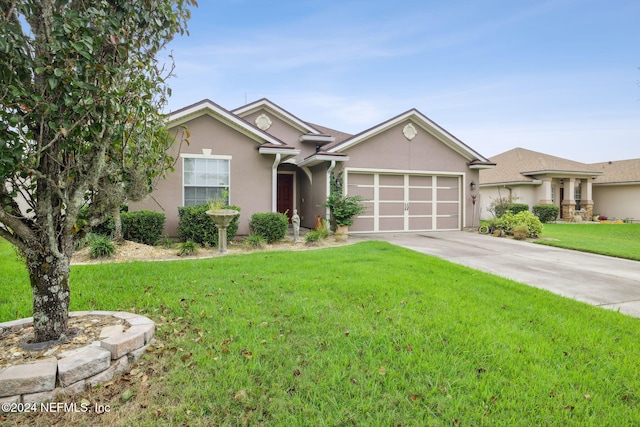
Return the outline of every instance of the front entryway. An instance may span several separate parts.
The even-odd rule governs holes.
[[[290,220],[293,214],[294,204],[294,173],[278,173],[277,178],[277,212],[286,213]]]

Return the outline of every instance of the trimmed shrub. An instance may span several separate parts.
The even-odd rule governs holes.
[[[249,225],[251,233],[261,236],[268,243],[273,243],[284,238],[286,234],[288,226],[288,218],[285,214],[274,212],[268,212],[264,213],[256,213],[252,215]]]
[[[542,223],[547,223],[555,221],[557,219],[559,212],[559,207],[555,205],[551,204],[541,204],[533,206],[533,213],[539,218]]]
[[[529,211],[529,205],[527,204],[514,203],[510,205],[509,209],[514,215],[524,211]]]
[[[218,246],[218,230],[213,221],[206,213],[209,208],[209,204],[201,204],[201,205],[181,207],[178,208],[179,217],[178,236],[181,241],[186,241],[191,240],[203,246]],[[233,240],[238,230],[239,215],[233,219],[227,229],[227,239],[229,242]],[[226,208],[240,211],[240,207],[234,206],[229,206]]]
[[[520,225],[525,225],[528,230],[528,237],[536,238],[542,233],[543,226],[540,220],[532,213],[528,211],[523,211],[515,215],[508,210],[502,217],[496,219],[494,222],[495,227],[502,230],[506,235],[513,235],[514,228]]]
[[[129,240],[149,245],[154,245],[159,239],[164,228],[165,220],[165,213],[146,210],[131,212],[122,212],[121,217],[123,237],[125,240]]]

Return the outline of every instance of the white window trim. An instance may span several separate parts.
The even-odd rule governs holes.
[[[228,204],[232,206],[231,185],[231,165],[232,155],[215,155],[211,154],[211,150],[207,149],[203,149],[203,154],[191,153],[180,153],[180,158],[182,159],[181,186],[182,206],[185,206],[185,191],[184,174],[185,168],[184,163],[184,159],[195,159],[218,160],[229,160],[229,183],[227,187],[229,195],[229,199]]]

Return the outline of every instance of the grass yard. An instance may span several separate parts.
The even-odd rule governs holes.
[[[571,249],[636,260],[640,260],[640,224],[544,224],[544,229],[541,237],[555,240],[536,240],[535,243]]]
[[[112,405],[109,413],[6,414],[5,425],[62,426],[80,425],[163,426],[398,426],[640,426],[640,320],[588,305],[381,242],[366,242],[343,247],[297,252],[259,252],[205,260],[72,266],[72,310],[122,310],[138,312],[158,321],[157,344],[123,378],[84,394],[93,403]],[[0,322],[30,315],[30,293],[26,273],[5,241],[0,241]]]

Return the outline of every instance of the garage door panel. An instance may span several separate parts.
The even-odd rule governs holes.
[[[437,214],[440,215],[457,215],[458,213],[458,204],[456,203],[439,203],[437,207]]]
[[[440,187],[457,187],[459,178],[455,176],[450,177],[444,176],[438,176],[437,179],[437,186]]]
[[[404,215],[405,207],[405,202],[381,202],[379,205],[379,215]]]
[[[372,231],[374,230],[374,217],[359,217],[354,221],[353,225],[349,226],[349,230],[355,232],[359,231],[363,232]]]
[[[421,203],[417,202],[411,202],[409,205],[409,216],[418,215],[432,215],[432,203],[430,202]]]
[[[433,192],[431,188],[409,188],[408,197],[410,201],[431,201],[433,198]]]
[[[379,217],[379,231],[400,231],[404,230],[404,217]]]
[[[424,217],[409,217],[409,230],[432,230],[432,216],[426,216]]]
[[[431,176],[419,175],[410,175],[409,178],[409,186],[432,186],[432,181],[433,181]]]
[[[449,230],[458,229],[458,220],[457,216],[452,216],[450,217],[440,217],[436,218],[436,229],[441,230]]]
[[[381,174],[379,176],[379,185],[382,186],[390,185],[393,186],[404,186],[404,175]]]
[[[360,196],[368,200],[373,200],[375,196],[375,191],[373,187],[364,187],[348,185],[348,194],[351,196]]]
[[[404,201],[404,188],[389,188],[379,187],[379,199],[382,201]]]
[[[349,186],[367,185],[374,186],[374,174],[353,174],[353,173],[348,175],[348,180]]]
[[[457,188],[445,189],[443,189],[439,188],[437,192],[437,200],[438,202],[443,201],[458,201],[459,193]]]

